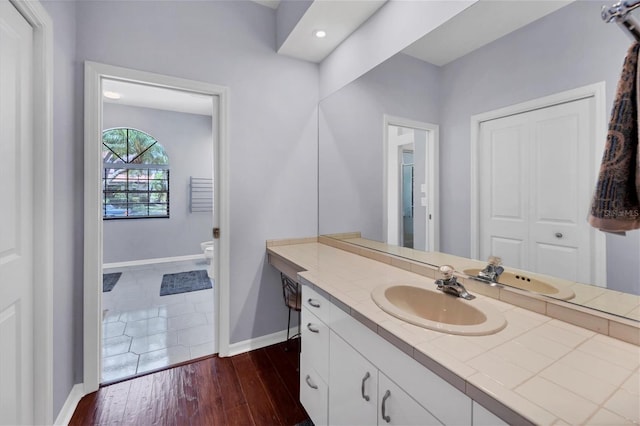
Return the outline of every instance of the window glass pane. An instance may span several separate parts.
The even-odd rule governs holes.
[[[147,205],[145,202],[144,204],[140,203],[138,204],[129,204],[130,211],[129,216],[138,217],[143,216],[147,216],[148,214],[148,210]]]
[[[142,155],[153,148],[149,148],[156,143],[155,139],[146,133],[133,129],[129,129],[128,135],[129,137],[129,154],[127,162],[138,164],[142,164],[147,163]],[[163,151],[161,145],[159,150]]]
[[[126,204],[118,203],[106,203],[104,207],[104,212],[105,216],[110,217],[126,217],[128,214],[128,210]]]
[[[111,192],[120,191],[126,191],[127,188],[126,181],[116,180],[118,181],[113,181],[105,180],[104,186],[103,190]]]
[[[154,203],[166,203],[168,199],[168,194],[165,192],[158,192],[156,193],[150,193],[149,197],[149,202]]]
[[[105,194],[105,202],[108,204],[125,203],[126,205],[127,200],[127,196],[126,192],[110,192],[106,191]]]
[[[152,179],[168,179],[168,170],[164,169],[149,169],[149,178]]]
[[[149,193],[147,192],[129,192],[128,196],[128,200],[130,204],[133,203],[148,203],[149,201]]]
[[[126,179],[126,169],[120,168],[106,168],[105,170],[104,168],[104,173],[103,178],[106,178],[111,180],[116,179]]]
[[[139,156],[134,162],[142,164],[168,164],[168,158],[164,150],[160,144],[155,144]]]
[[[154,204],[149,204],[149,214],[155,216],[165,216],[168,214],[167,209],[167,205],[162,203],[152,203]]]
[[[166,180],[152,180],[150,181],[149,182],[149,187],[150,191],[168,192],[169,188],[169,182]]]
[[[128,186],[129,191],[148,191],[148,171],[144,169],[141,170],[137,169],[128,170],[129,180],[129,188]]]
[[[127,129],[111,129],[103,132],[103,162],[122,162],[126,159],[127,149]]]

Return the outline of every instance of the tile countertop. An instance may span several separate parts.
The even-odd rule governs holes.
[[[412,348],[414,356],[426,356],[464,381],[465,392],[471,396],[470,389],[478,389],[535,424],[568,424],[619,425],[640,423],[640,347],[618,340],[493,299],[476,295],[503,313],[508,323],[505,329],[492,335],[482,336],[462,336],[446,334],[411,325],[384,312],[371,300],[370,292],[382,284],[401,283],[423,285],[428,288],[435,288],[434,280],[389,265],[319,243],[270,246],[267,251],[283,258],[305,270],[298,274],[377,325],[379,334],[381,329],[393,335]]]

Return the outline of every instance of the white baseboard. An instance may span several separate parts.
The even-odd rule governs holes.
[[[278,332],[263,336],[235,343],[229,345],[229,352],[228,356],[233,356],[268,346],[286,341],[287,337],[287,330],[283,330]]]
[[[55,421],[53,425],[60,426],[64,426],[68,425],[72,417],[79,402],[84,395],[84,385],[81,383],[73,386],[68,396]]]
[[[131,266],[139,266],[152,264],[174,262],[192,260],[196,260],[205,259],[204,253],[200,254],[180,256],[163,258],[145,259],[129,261],[108,263],[103,263],[103,269],[114,268],[126,267]]]

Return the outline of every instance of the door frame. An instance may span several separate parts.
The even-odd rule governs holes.
[[[605,81],[596,83],[538,98],[480,114],[471,116],[470,125],[471,132],[470,147],[470,210],[471,216],[470,239],[471,259],[478,259],[480,251],[480,238],[479,185],[480,173],[478,165],[480,154],[479,138],[480,134],[480,127],[483,122],[545,108],[586,98],[594,98],[594,113],[595,135],[592,148],[592,162],[593,166],[591,176],[594,189],[597,180],[601,158],[597,153],[603,152],[606,139],[606,88]],[[606,239],[604,234],[591,228],[592,256],[594,264],[593,277],[595,284],[602,286],[606,281]]]
[[[218,158],[214,177],[218,182],[218,193],[215,200],[219,210],[218,224],[222,230],[216,252],[216,283],[214,291],[217,330],[215,334],[219,356],[229,356],[229,264],[230,260],[229,227],[229,156],[228,133],[229,88],[203,82],[86,61],[85,68],[84,167],[84,335],[83,351],[84,367],[83,378],[85,395],[99,388],[102,329],[101,293],[103,254],[102,199],[102,182],[101,173],[102,161],[100,144],[91,141],[101,141],[102,129],[102,79],[110,79],[150,85],[213,96],[217,96],[219,100],[218,115],[217,150],[214,144],[214,153]]]
[[[399,210],[397,205],[391,205],[388,194],[392,183],[392,177],[389,171],[389,150],[398,148],[390,146],[388,134],[389,126],[403,127],[423,130],[427,132],[426,161],[426,178],[428,186],[428,205],[426,229],[428,234],[426,251],[438,251],[440,238],[439,215],[436,210],[439,206],[439,186],[436,182],[439,176],[439,125],[418,121],[390,115],[384,113],[383,118],[383,233],[385,240],[388,240],[389,231],[388,226],[389,217],[392,213],[392,209]]]
[[[39,278],[34,282],[34,315],[33,319],[34,335],[34,415],[33,419],[36,424],[51,424],[53,420],[53,264],[53,199],[53,32],[53,23],[47,12],[39,1],[27,1],[9,0],[33,29],[34,58],[33,88],[34,98],[39,101],[34,103],[34,139],[36,145],[34,151],[34,185],[39,192],[34,201],[34,234],[38,239],[38,244],[34,244],[34,276]]]

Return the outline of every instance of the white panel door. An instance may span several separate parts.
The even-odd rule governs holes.
[[[560,277],[574,281],[593,282],[593,272],[590,263],[592,245],[590,229],[586,220],[593,183],[590,174],[590,151],[595,136],[594,123],[594,101],[591,97],[483,122],[480,127],[480,152],[478,165],[480,180],[480,255],[483,260],[493,254],[502,257],[505,265]]]
[[[528,240],[529,228],[528,194],[529,174],[528,148],[530,143],[526,116],[516,115],[482,123],[481,130],[479,165],[481,180],[479,196],[481,224],[480,229],[480,254],[482,259],[486,259],[492,254],[502,256],[504,264],[517,268],[523,268],[527,266],[529,254]]]
[[[0,199],[1,203],[0,214],[0,424],[30,424],[33,420],[33,232],[33,147],[32,126],[33,116],[32,93],[32,28],[8,1],[0,1]]]
[[[591,252],[590,228],[586,220],[590,205],[589,201],[593,190],[593,183],[588,172],[591,165],[589,151],[595,137],[592,127],[593,97],[538,110],[531,113],[532,150],[531,189],[531,221],[530,244],[531,250],[530,267],[533,271],[581,282],[593,282],[590,261]]]

